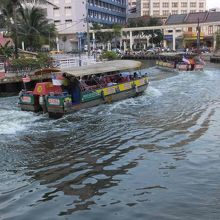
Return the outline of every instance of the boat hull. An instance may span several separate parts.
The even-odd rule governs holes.
[[[169,63],[160,61],[157,61],[156,64],[157,67],[162,69],[165,70],[176,72],[183,71],[202,71],[204,67],[204,65],[202,64],[195,64],[194,68],[192,69],[191,70],[191,65],[183,64],[185,63],[179,64],[178,65],[177,63],[176,68],[175,68],[173,63]]]
[[[80,110],[83,109],[94,107],[103,104],[110,104],[110,103],[138,96],[144,93],[145,90],[147,89],[148,83],[147,84],[134,88],[116,93],[112,94],[93,100],[82,103],[72,105],[67,107],[57,106],[50,106],[47,108],[48,112],[50,118],[59,118],[66,114],[75,112]]]

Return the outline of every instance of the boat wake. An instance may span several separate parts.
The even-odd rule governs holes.
[[[37,120],[39,116],[34,117],[34,115],[33,113],[17,111],[18,110],[13,110],[1,109],[0,112],[1,117],[0,120],[0,135],[8,135],[15,134],[28,128],[29,125],[33,124],[33,122]]]

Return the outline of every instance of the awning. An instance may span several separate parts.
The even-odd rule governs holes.
[[[94,64],[86,66],[78,67],[70,69],[66,69],[64,72],[68,74],[76,77],[80,77],[88,75],[92,75],[104,73],[119,71],[131,70],[131,71],[136,69],[140,67],[142,63],[138,61],[130,60],[117,60],[115,61],[107,61],[102,63]]]

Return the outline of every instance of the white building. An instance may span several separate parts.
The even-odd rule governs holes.
[[[144,16],[149,15],[147,16],[161,17],[165,18],[169,16],[171,14],[184,14],[198,12],[202,12],[206,11],[206,0],[136,0],[136,15],[137,17]],[[129,4],[133,4],[134,0],[129,0]]]
[[[49,19],[52,19],[56,27],[59,34],[59,48],[62,50],[69,51],[73,49],[78,47],[78,39],[76,33],[79,32],[86,32],[87,27],[86,22],[86,10],[85,1],[77,0],[51,0],[51,2],[56,6],[54,7],[48,7],[47,10],[47,15]]]
[[[67,51],[70,51],[78,48],[79,42],[79,32],[81,37],[80,45],[84,45],[87,44],[85,35],[87,30],[87,12],[88,14],[88,19],[89,23],[97,23],[110,25],[113,24],[124,24],[126,21],[126,14],[127,0],[50,0],[56,7],[49,7],[47,11],[49,18],[53,20],[57,28],[59,35],[59,41],[60,49]]]

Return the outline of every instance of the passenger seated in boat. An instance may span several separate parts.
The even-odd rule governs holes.
[[[84,78],[83,78],[79,80],[81,89],[83,91],[92,90],[98,87],[96,86],[98,85],[88,85]]]
[[[111,77],[109,76],[107,76],[106,79],[107,86],[112,86],[118,84],[116,83],[111,81]]]
[[[138,79],[139,78],[137,72],[134,72],[133,77],[133,79]]]

